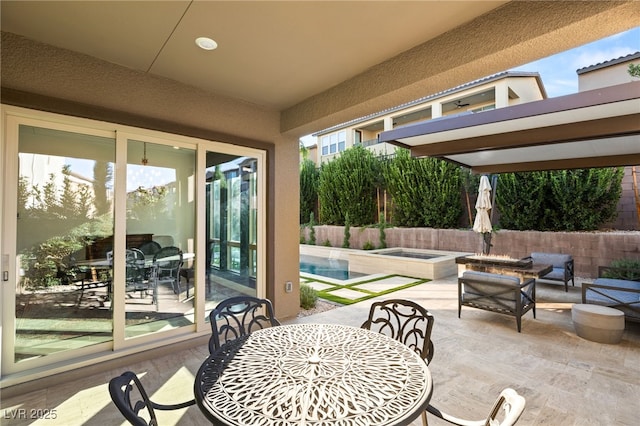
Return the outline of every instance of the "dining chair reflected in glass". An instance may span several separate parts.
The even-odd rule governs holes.
[[[153,262],[155,269],[157,284],[166,283],[170,284],[175,294],[180,298],[180,269],[183,263],[183,254],[182,250],[174,246],[169,246],[167,247],[163,247],[154,255]]]
[[[154,241],[147,241],[140,245],[139,249],[143,252],[145,256],[152,256],[156,254],[161,249],[161,245],[158,242]]]
[[[138,249],[136,248],[126,249],[126,256],[125,260],[126,268],[126,294],[138,292],[140,299],[145,298],[150,295],[152,296],[151,303],[156,305],[156,310],[158,310],[158,302],[156,281],[153,276],[149,276],[146,269],[145,262],[145,255]],[[154,274],[153,269],[151,275]]]

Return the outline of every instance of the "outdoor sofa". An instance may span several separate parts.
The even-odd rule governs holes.
[[[574,260],[570,254],[569,254],[534,252],[530,256],[534,263],[541,264],[551,264],[554,270],[538,279],[563,282],[565,287],[565,292],[568,292],[568,282],[571,281],[573,286],[575,286],[574,275]]]
[[[640,322],[640,271],[635,275],[631,271],[619,268],[605,267],[598,267],[598,278],[591,282],[583,282],[582,287],[582,303],[599,305],[611,307],[622,311],[625,315],[626,319]],[[634,279],[606,278],[607,272],[616,272],[626,273]]]
[[[499,274],[475,271],[465,271],[458,281],[458,317],[460,318],[462,305],[513,316],[516,318],[517,330],[521,332],[521,318],[527,311],[532,310],[534,318],[536,317],[535,306],[535,279],[526,279],[521,283],[518,277]]]

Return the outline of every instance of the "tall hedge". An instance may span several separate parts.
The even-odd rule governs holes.
[[[352,226],[359,226],[370,224],[376,222],[376,185],[379,185],[380,163],[369,150],[360,146],[355,146],[344,151],[335,159],[322,165],[320,172],[318,190],[320,222],[325,224],[344,225],[347,214]]]
[[[398,149],[395,157],[387,162],[384,168],[384,179],[386,187],[392,198],[394,206],[393,215],[393,224],[399,226],[418,227],[453,228],[457,227],[462,211],[461,195],[462,176],[460,167],[448,162],[433,158],[412,158],[408,150],[404,149]]]
[[[508,173],[499,175],[495,194],[496,205],[500,213],[499,224],[501,228],[516,230],[539,230],[538,227],[543,221],[548,172],[529,172],[527,173]]]
[[[319,171],[312,160],[305,158],[300,165],[300,224],[306,223],[311,213],[317,213],[316,208],[318,197]]]
[[[500,212],[500,227],[517,230],[563,231],[585,231],[596,230],[605,223],[615,219],[617,204],[621,195],[621,183],[624,172],[623,168],[584,169],[500,174],[496,194],[496,203]]]

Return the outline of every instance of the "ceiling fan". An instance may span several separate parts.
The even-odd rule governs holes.
[[[455,100],[455,104],[458,109],[463,107],[466,106],[471,105],[468,103],[462,103],[462,101],[461,100],[457,100],[456,102]]]

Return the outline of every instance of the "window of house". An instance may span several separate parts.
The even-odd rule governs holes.
[[[331,135],[330,136],[330,140],[329,153],[332,154],[336,153],[337,151],[338,134],[333,134]]]
[[[338,152],[341,152],[345,150],[346,144],[346,131],[340,131],[337,136],[338,144]]]
[[[321,140],[322,140],[322,155],[328,155],[329,153],[329,136],[323,136]]]

